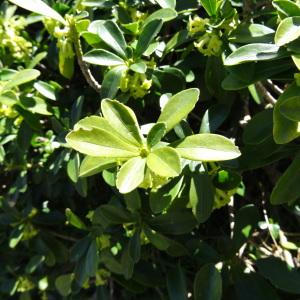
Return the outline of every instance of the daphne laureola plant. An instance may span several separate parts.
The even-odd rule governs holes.
[[[299,1],[285,0],[263,1],[197,0],[5,0],[0,6],[0,163],[2,170],[0,202],[0,299],[105,299],[217,300],[224,299],[296,299],[299,294],[299,205],[300,191],[298,182],[300,161],[299,147],[300,97],[300,8]]]

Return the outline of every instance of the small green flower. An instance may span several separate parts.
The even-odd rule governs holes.
[[[205,56],[218,56],[220,53],[221,48],[223,43],[217,35],[213,33],[206,33],[202,36],[195,42],[194,43],[195,48],[197,48],[197,50]]]
[[[209,22],[209,19],[206,18],[204,19],[198,16],[194,16],[194,18],[192,18],[190,17],[188,24],[188,30],[190,35],[193,35],[200,32],[204,32],[206,31],[206,27]]]

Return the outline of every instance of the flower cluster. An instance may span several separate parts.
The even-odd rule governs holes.
[[[23,60],[29,57],[32,51],[32,43],[24,38],[21,33],[24,29],[26,25],[24,17],[14,16],[10,18],[0,18],[0,33],[1,47],[8,51],[12,56],[15,60]]]
[[[201,53],[205,56],[218,56],[220,53],[222,45],[223,44],[218,34],[214,31],[210,31],[209,26],[208,28],[209,23],[209,19],[206,18],[204,19],[198,16],[193,16],[195,17],[190,17],[187,28],[190,35],[193,36],[199,36],[194,43],[195,48]]]
[[[142,98],[149,92],[152,84],[152,80],[147,78],[145,74],[136,73],[132,74],[131,75],[128,70],[123,74],[120,85],[120,90],[124,93],[129,92],[131,96],[135,99]]]
[[[196,41],[194,43],[195,48],[201,53],[206,56],[213,56],[211,55],[218,56],[220,53],[220,51],[223,43],[222,42],[218,36],[214,33],[209,33],[207,32],[203,35]]]

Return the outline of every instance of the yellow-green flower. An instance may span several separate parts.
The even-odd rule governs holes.
[[[198,16],[194,16],[194,18],[192,18],[190,17],[188,24],[188,30],[191,36],[197,33],[206,31],[206,26],[209,22],[209,19],[206,18],[204,19]]]
[[[213,56],[211,55],[218,56],[220,53],[222,45],[222,41],[220,39],[216,34],[212,33],[206,33],[202,36],[196,41],[194,43],[195,48],[201,53],[206,56]]]

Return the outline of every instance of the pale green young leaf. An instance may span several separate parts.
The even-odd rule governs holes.
[[[7,82],[2,89],[2,91],[5,91],[11,89],[15,87],[31,81],[35,79],[39,76],[40,76],[40,72],[38,70],[32,69],[26,69],[18,72],[11,77],[9,81],[7,81]]]
[[[58,21],[64,24],[66,24],[66,22],[62,16],[57,12],[46,4],[46,3],[41,0],[8,0],[12,3],[22,8],[41,15],[45,16]]]
[[[245,45],[239,48],[229,55],[225,60],[224,64],[228,66],[236,65],[248,62],[254,61],[258,61],[274,59],[279,58],[281,55],[279,51],[279,47],[273,44],[254,43],[252,44]]]
[[[93,128],[89,130],[79,129],[71,132],[66,136],[66,140],[69,146],[73,148],[77,151],[90,156],[103,157],[110,158],[114,158],[118,159],[134,157],[139,155],[139,149],[133,145],[126,142],[112,132],[109,132],[105,130],[96,128]]]
[[[154,0],[163,8],[170,8],[175,9],[176,5],[176,0]]]
[[[145,169],[146,161],[144,158],[138,157],[134,157],[127,161],[120,169],[117,175],[116,185],[119,191],[119,192],[124,194],[129,193],[135,189],[143,182]]]
[[[82,177],[86,177],[94,175],[106,169],[116,166],[116,160],[111,158],[95,157],[90,156],[86,156],[81,163],[79,171],[79,176]]]
[[[175,177],[179,175],[181,171],[181,164],[180,157],[176,150],[170,147],[162,147],[164,148],[159,148],[151,152],[147,157],[147,165],[150,169],[153,172],[158,175],[162,177]]]
[[[86,230],[87,230],[87,227],[81,219],[74,213],[73,213],[71,209],[67,208],[65,211],[65,213],[68,223],[75,227],[79,229]]]
[[[195,88],[189,88],[191,89],[184,90],[172,96],[165,105],[157,122],[162,122],[166,124],[166,130],[167,132],[174,128],[175,126],[191,112],[195,106],[195,105],[198,100],[200,93],[199,89]]]
[[[115,131],[119,134],[125,139],[134,144],[138,146],[142,146],[143,142],[143,138],[141,133],[137,119],[133,111],[127,106],[117,101],[108,99],[104,99],[101,103],[101,109],[103,114],[105,118]]]
[[[283,103],[279,106],[279,110],[283,116],[284,115],[287,119],[289,119],[293,121],[300,122],[300,96],[295,96],[289,98]]]
[[[214,134],[197,134],[195,135],[189,136],[178,142],[174,145],[179,154],[184,158],[191,160],[200,161],[219,161],[230,160],[239,157],[241,154],[238,148],[234,144],[231,140],[220,135]]]
[[[98,65],[107,66],[111,66],[124,65],[125,61],[121,58],[115,54],[106,50],[102,49],[96,49],[90,51],[83,56],[83,60],[88,63]]]
[[[147,136],[147,144],[150,149],[158,143],[166,133],[166,124],[164,123],[156,123],[150,130]]]
[[[279,25],[276,32],[275,37],[275,42],[277,46],[282,46],[291,42],[297,39],[300,35],[300,16],[296,17],[289,17],[282,20]]]

